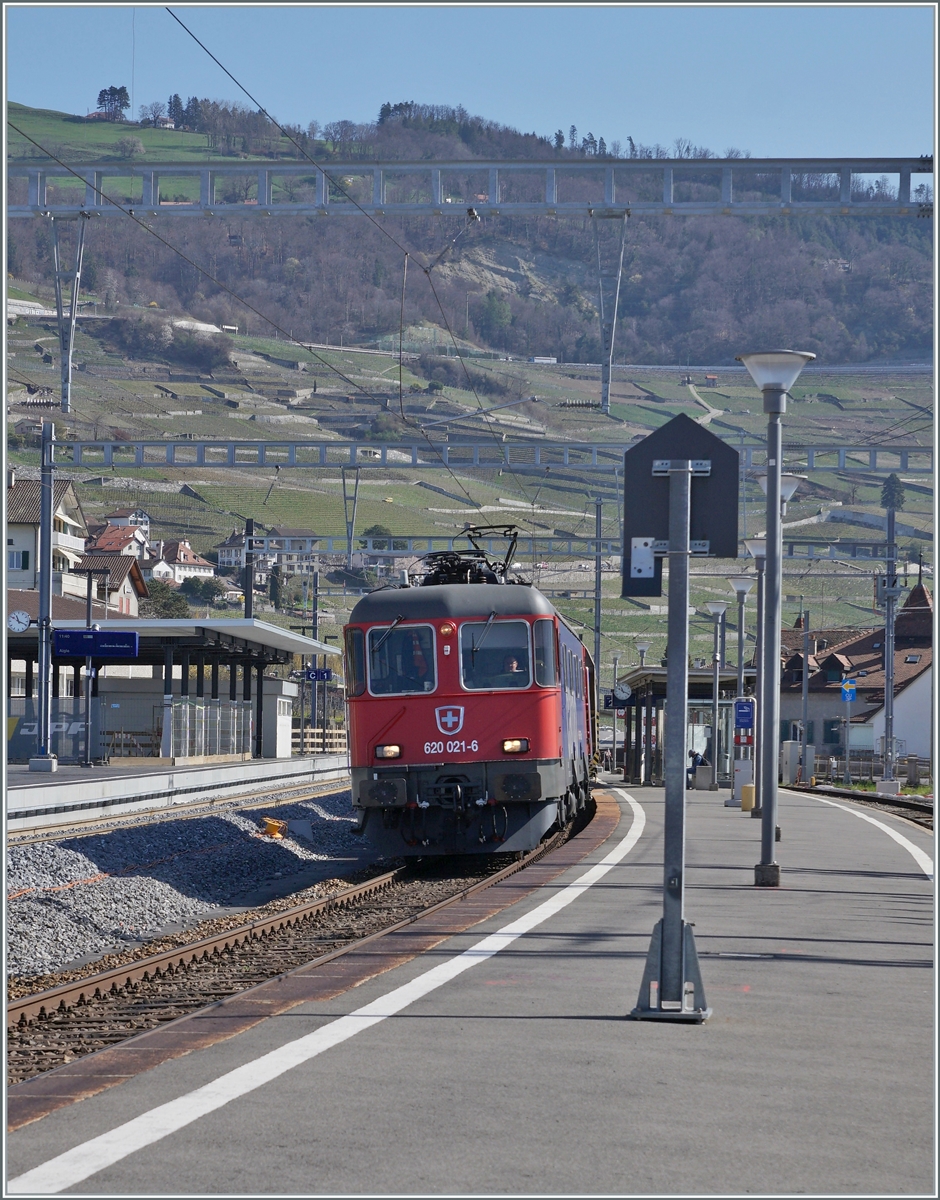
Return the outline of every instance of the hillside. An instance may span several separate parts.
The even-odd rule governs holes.
[[[787,343],[813,350],[827,363],[929,360],[932,342],[932,223],[894,218],[631,218],[614,358],[623,363],[730,362],[746,345]],[[266,317],[305,341],[375,345],[399,333],[403,254],[377,225],[358,219],[274,218],[263,222],[233,218],[160,224],[160,233],[198,266],[191,266],[141,228],[120,218],[99,221],[87,239],[85,286],[108,309],[146,303],[257,334],[270,334],[269,325],[223,290],[229,288]],[[458,221],[396,218],[389,232],[413,255],[404,305],[404,324],[448,326],[471,344],[520,356],[548,355],[567,362],[597,362],[600,358],[592,223],[583,219],[490,217],[461,231]],[[294,134],[320,160],[385,157],[456,158],[581,155],[591,148],[564,146],[453,110],[406,108],[369,127],[340,122]],[[134,160],[206,161],[269,155],[300,157],[288,140],[257,132],[257,114],[215,116],[214,133],[97,123],[13,104],[10,119],[54,153],[74,161],[120,158],[118,142],[132,132],[144,147]],[[18,279],[49,285],[53,273],[48,230],[37,223],[13,222],[9,237],[8,271]],[[461,234],[433,271],[436,296],[419,267],[436,259]],[[27,145],[13,133],[9,152],[21,157]],[[630,153],[655,156],[666,150],[633,145]]]

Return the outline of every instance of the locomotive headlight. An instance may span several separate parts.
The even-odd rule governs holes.
[[[449,637],[453,635],[455,631],[455,624],[448,622],[444,622],[440,627],[440,633],[442,637]]]
[[[525,738],[517,738],[513,739],[505,739],[502,743],[502,749],[504,753],[511,754],[523,753],[529,751],[529,739]]]
[[[376,745],[375,752],[375,757],[381,759],[395,759],[400,757],[402,752],[401,746],[396,744]]]

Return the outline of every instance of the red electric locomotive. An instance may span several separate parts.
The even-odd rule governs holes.
[[[421,582],[377,590],[362,598],[353,609],[345,635],[353,803],[367,838],[388,855],[409,855],[510,852],[533,849],[553,824],[565,825],[587,803],[596,736],[595,666],[585,647],[541,591],[509,575],[515,536],[505,560],[494,564],[476,543],[483,530],[473,530],[470,552],[429,554]]]

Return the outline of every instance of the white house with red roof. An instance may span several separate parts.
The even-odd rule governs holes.
[[[193,550],[188,540],[181,539],[155,543],[155,556],[143,563],[143,577],[170,583],[181,584],[186,578],[209,578],[215,575],[214,565]]]

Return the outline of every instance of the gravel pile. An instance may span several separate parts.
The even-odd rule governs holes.
[[[240,905],[260,885],[296,874],[308,866],[361,852],[364,838],[354,835],[348,790],[295,803],[272,805],[268,813],[283,821],[310,821],[311,839],[295,834],[280,841],[259,837],[262,810],[241,811],[233,809],[199,817],[128,827],[60,841],[9,846],[8,853],[7,894],[7,962],[10,975],[51,972],[118,947],[152,939],[169,926],[192,925],[221,907]]]

